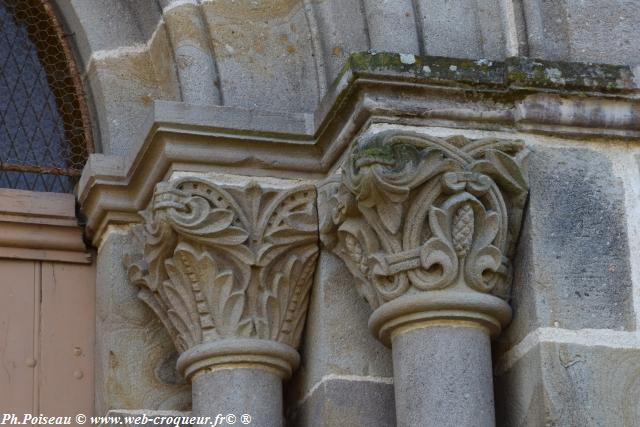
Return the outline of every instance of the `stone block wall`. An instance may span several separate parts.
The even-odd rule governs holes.
[[[530,165],[531,192],[526,220],[519,247],[512,301],[514,321],[495,345],[495,385],[498,425],[538,425],[631,426],[639,423],[638,400],[640,386],[638,316],[638,188],[640,173],[637,160],[639,146],[618,141],[606,143],[576,141],[568,148],[546,147],[534,150]]]
[[[308,315],[306,332],[303,346],[301,367],[287,386],[289,418],[293,425],[308,426],[323,426],[341,419],[351,425],[387,426],[395,422],[391,352],[370,334],[367,326],[370,310],[365,300],[358,295],[348,272],[342,262],[328,251],[323,251],[320,257]]]

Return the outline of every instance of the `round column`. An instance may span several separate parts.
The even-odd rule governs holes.
[[[384,304],[372,313],[369,323],[370,329],[384,344],[392,347],[397,421],[397,427],[423,426],[428,427],[494,427],[495,421],[491,351],[491,337],[499,334],[501,328],[511,320],[511,309],[505,301],[491,295],[467,292],[442,290],[404,296]]]
[[[441,324],[435,323],[395,335],[392,342],[397,422],[398,427],[413,426],[436,427],[491,427],[495,426],[490,338],[487,330],[478,326],[459,324]]]
[[[221,415],[229,425],[227,417],[231,415],[235,416],[239,425],[242,416],[246,414],[251,417],[251,425],[262,427],[279,427],[283,426],[282,378],[272,372],[258,368],[242,368],[228,369],[224,368],[197,374],[192,378],[192,412],[194,416],[208,416],[212,420]]]
[[[282,386],[283,379],[288,379],[299,364],[299,356],[296,350],[287,345],[274,341],[254,339],[225,339],[199,345],[187,351],[180,356],[177,366],[192,383],[192,414],[197,417],[209,417],[210,423],[205,425],[215,424],[215,420],[231,424],[229,417],[240,423],[243,416],[250,416],[251,426],[264,427],[280,427],[284,425]]]

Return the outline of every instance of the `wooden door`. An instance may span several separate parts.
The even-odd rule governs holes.
[[[73,196],[66,194],[36,193],[14,190],[0,190],[0,413],[16,414],[19,418],[26,414],[53,416],[73,416],[80,414],[93,415],[93,355],[95,323],[95,274],[90,254],[86,250],[82,240],[82,232],[76,221]]]

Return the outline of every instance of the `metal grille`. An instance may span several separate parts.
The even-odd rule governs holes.
[[[0,187],[38,191],[61,192],[71,192],[92,149],[87,111],[83,98],[81,83],[63,33],[47,0],[0,0]]]

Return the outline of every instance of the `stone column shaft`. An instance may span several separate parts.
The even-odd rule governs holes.
[[[198,374],[192,380],[192,411],[195,416],[207,416],[213,420],[220,415],[227,417],[230,413],[238,418],[236,424],[242,425],[241,417],[248,414],[251,418],[251,426],[264,427],[268,426],[279,427],[283,426],[282,378],[273,372],[258,368],[240,368],[230,369],[226,368]]]
[[[487,330],[479,326],[455,324],[436,324],[412,329],[394,336],[392,341],[397,419],[397,426],[451,427],[466,426],[489,427],[495,426],[490,338]]]

